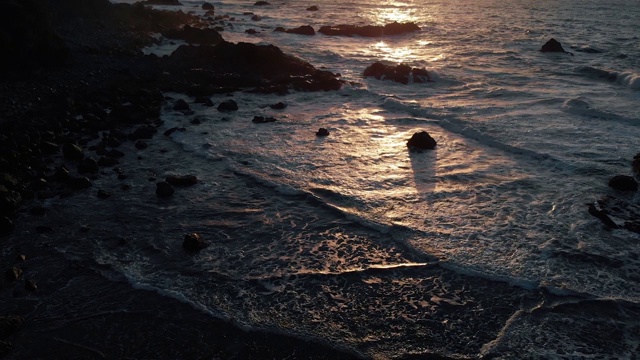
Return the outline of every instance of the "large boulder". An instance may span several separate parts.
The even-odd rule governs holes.
[[[303,35],[315,35],[316,33],[313,27],[312,27],[308,25],[304,25],[306,26],[301,26],[296,28],[290,29],[285,30],[286,33],[298,34]]]
[[[432,82],[431,78],[427,70],[425,69],[412,68],[405,64],[401,64],[394,66],[384,64],[380,62],[376,62],[364,70],[363,75],[365,77],[374,77],[379,80],[390,80],[401,83],[406,85],[410,82],[417,83]]]
[[[617,175],[609,180],[608,185],[612,188],[616,190],[623,191],[638,191],[638,184],[636,180],[632,176],[624,175]]]
[[[391,35],[398,35],[417,31],[421,30],[419,26],[412,22],[406,23],[401,23],[395,22],[381,26],[370,25],[360,26],[344,24],[333,26],[322,26],[319,30],[320,33],[331,36],[356,36],[354,35],[365,37],[379,37]]]
[[[543,52],[558,52],[567,53],[573,55],[572,53],[565,51],[560,42],[553,38],[552,38],[546,42],[541,48],[540,51]]]
[[[407,142],[407,147],[411,150],[421,150],[425,149],[430,150],[435,149],[437,144],[436,140],[431,137],[426,131],[422,131],[414,134],[412,136]]]

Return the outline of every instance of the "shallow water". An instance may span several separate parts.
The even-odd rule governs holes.
[[[223,23],[225,40],[273,44],[320,67],[340,73],[348,83],[340,92],[294,93],[284,96],[235,93],[240,110],[229,114],[191,103],[192,116],[171,111],[174,100],[188,96],[169,93],[161,130],[183,126],[187,130],[153,140],[149,149],[128,155],[123,165],[131,189],[125,192],[113,174],[96,180],[96,186],[114,192],[113,197],[96,203],[93,192],[49,201],[47,220],[60,227],[51,246],[66,257],[94,264],[106,277],[125,278],[136,288],[151,289],[192,305],[210,316],[229,319],[242,326],[296,334],[346,346],[379,359],[430,353],[471,359],[489,354],[498,358],[634,358],[639,351],[640,235],[624,230],[606,230],[584,205],[613,192],[605,185],[613,174],[630,174],[630,159],[638,152],[640,83],[638,38],[640,9],[634,1],[602,4],[596,1],[482,2],[355,1],[338,3],[321,0],[318,13],[305,11],[310,4],[282,0],[261,8],[244,1],[213,2],[217,13],[236,17]],[[394,21],[415,21],[423,30],[413,34],[378,39],[296,35],[272,32],[276,26],[355,24],[382,24]],[[361,77],[364,67],[381,60],[428,68],[435,82],[403,85]],[[198,176],[199,185],[179,190],[169,201],[155,198],[153,178],[186,173]],[[405,142],[414,132],[426,130],[439,142],[435,151],[409,153]],[[189,256],[182,251],[182,236],[197,231],[212,244],[197,255]],[[553,36],[575,55],[539,53],[538,48]],[[255,124],[250,121],[256,115],[275,116],[276,123]],[[184,1],[183,10],[199,13],[202,1]],[[326,139],[314,136],[320,126],[331,131]],[[274,111],[267,106],[282,101],[289,107]],[[79,232],[76,222],[92,227],[89,233]],[[169,51],[169,42],[149,52]],[[249,11],[262,16],[262,21],[251,21]],[[257,36],[244,33],[247,28],[260,30]],[[216,105],[230,96],[211,97]],[[637,195],[625,195],[627,199],[637,203]]]

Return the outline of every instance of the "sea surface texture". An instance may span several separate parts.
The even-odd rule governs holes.
[[[631,175],[631,158],[640,151],[640,7],[639,1],[562,0],[558,1],[430,0],[273,1],[268,6],[254,6],[254,1],[212,1],[216,14],[234,17],[222,21],[226,41],[271,44],[320,68],[341,74],[345,84],[341,91],[264,95],[242,92],[212,96],[214,104],[234,98],[240,110],[227,113],[197,104],[185,94],[169,94],[160,132],[177,126],[187,129],[151,140],[149,149],[126,158],[127,180],[104,175],[95,185],[116,195],[98,202],[93,192],[48,201],[49,220],[64,229],[45,238],[55,252],[95,268],[116,282],[124,278],[136,288],[149,289],[200,308],[205,316],[225,318],[243,327],[290,334],[350,349],[377,359],[414,358],[431,354],[459,359],[488,357],[500,359],[636,359],[640,351],[640,234],[623,229],[610,230],[588,212],[588,205],[607,195],[635,204],[639,195],[613,191],[606,184],[613,175]],[[292,34],[273,31],[278,25],[288,29],[304,25],[380,25],[395,22],[415,22],[421,30],[408,34],[374,38]],[[432,82],[402,84],[362,76],[364,69],[378,60],[393,65],[403,63],[429,71]],[[178,189],[171,199],[156,198],[154,183],[171,174],[195,174],[200,181],[196,186]],[[410,153],[406,144],[412,134],[426,130],[437,142],[436,149]],[[181,245],[185,233],[199,233],[210,245],[197,254],[187,254]],[[182,0],[183,6],[157,6],[203,15],[202,1]],[[541,53],[540,47],[554,37],[569,53]],[[179,44],[168,41],[144,51],[167,55]],[[179,98],[191,103],[192,115],[171,110]],[[274,117],[277,121],[263,124],[252,123],[254,116]],[[282,101],[288,106],[277,111],[268,106]],[[315,136],[320,127],[330,131],[327,137]],[[78,230],[78,223],[92,227],[86,234]],[[117,191],[123,183],[132,186],[127,192]],[[319,11],[305,10],[315,4]]]

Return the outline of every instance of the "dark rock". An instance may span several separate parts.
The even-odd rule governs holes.
[[[230,111],[234,111],[238,110],[238,106],[236,102],[233,100],[227,100],[222,102],[218,105],[217,110],[223,112]]]
[[[407,146],[410,150],[421,149],[428,149],[430,150],[436,148],[437,142],[425,131],[420,131],[422,132],[414,133],[412,136],[407,142]]]
[[[195,233],[190,234],[186,234],[184,238],[183,244],[183,248],[188,251],[192,252],[196,252],[201,250],[207,247],[206,243],[199,234]]]
[[[290,29],[288,29],[284,32],[288,33],[304,35],[315,35],[316,33],[312,26],[304,25],[306,26],[301,26],[296,28]]]
[[[405,64],[401,64],[394,66],[386,65],[380,62],[376,62],[365,69],[363,73],[363,77],[374,77],[379,80],[390,80],[401,83],[406,85],[411,81],[418,83],[428,82],[432,81],[427,70],[425,69],[412,68]]]
[[[189,43],[199,44],[214,45],[218,44],[224,41],[222,37],[218,31],[214,29],[209,28],[201,29],[192,27],[186,24],[182,29],[176,29],[170,30],[163,32],[164,36],[171,39],[181,39],[186,41]]]
[[[19,192],[6,189],[5,187],[0,185],[0,215],[11,215],[15,214],[19,207],[22,202],[22,196]]]
[[[16,257],[16,261],[23,262],[25,262],[27,259],[26,255],[22,254],[21,254]]]
[[[135,143],[135,147],[140,150],[143,150],[147,148],[148,146],[148,145],[145,141],[141,140],[139,140]]]
[[[540,51],[543,52],[559,52],[571,54],[573,57],[573,54],[564,50],[560,42],[559,42],[553,38],[552,38],[546,42],[541,48]]]
[[[99,189],[97,193],[97,197],[103,199],[109,198],[111,195],[112,194],[104,190],[100,189]]]
[[[640,153],[639,153],[635,155],[632,161],[632,168],[635,173],[639,175],[640,175]]]
[[[608,185],[612,188],[616,190],[623,191],[638,191],[638,183],[633,177],[625,175],[617,175],[609,180]]]
[[[86,158],[82,160],[81,160],[77,167],[78,173],[82,174],[89,173],[93,174],[98,172],[99,171],[99,167],[98,163],[95,159],[91,158]]]
[[[202,122],[203,121],[199,118],[197,117],[193,119],[190,122],[190,124],[195,125],[200,125]]]
[[[67,168],[63,166],[59,166],[55,171],[54,176],[53,176],[56,181],[61,182],[65,182],[69,179],[70,175],[68,170]]]
[[[170,135],[177,131],[180,132],[185,132],[186,130],[187,129],[183,127],[177,128],[179,127],[174,127],[167,130],[162,134],[165,136],[172,136]]]
[[[108,167],[117,165],[119,162],[118,160],[112,157],[108,157],[102,156],[97,162],[98,165],[102,167]]]
[[[34,280],[28,279],[25,282],[25,290],[29,292],[33,292],[37,291],[37,285]]]
[[[174,189],[169,183],[162,181],[163,182],[158,182],[156,185],[156,195],[159,197],[169,197],[173,195],[174,193]]]
[[[23,271],[17,267],[13,267],[5,271],[5,279],[10,282],[14,282],[15,281],[22,275]]]
[[[173,186],[185,187],[192,186],[198,183],[198,178],[194,175],[170,175],[165,177],[165,181]]]
[[[618,225],[609,217],[606,211],[600,208],[596,207],[596,205],[594,204],[589,204],[588,207],[588,212],[595,217],[601,220],[605,226],[606,225],[609,228],[613,229],[617,229]]]
[[[253,120],[251,121],[254,123],[260,124],[265,123],[276,122],[277,120],[273,117],[254,116]]]
[[[204,3],[203,3],[201,8],[203,9],[201,10],[215,10],[215,9],[214,5],[211,4],[207,2],[206,2]]]
[[[52,227],[44,225],[40,225],[35,227],[36,232],[40,234],[44,234],[53,232],[54,230]]]
[[[214,106],[214,104],[212,100],[209,97],[199,96],[193,101],[196,103],[202,104],[205,106],[210,107]]]
[[[84,158],[84,154],[82,149],[78,146],[75,144],[70,143],[66,143],[62,145],[62,150],[64,158],[71,160],[80,160]]]
[[[316,136],[321,137],[327,136],[329,135],[329,131],[325,128],[321,128],[316,132]]]
[[[249,29],[245,30],[245,33],[253,35],[258,33],[257,32],[255,29],[254,29]]]
[[[0,216],[0,236],[1,236],[7,235],[13,232],[15,228],[15,226],[12,220],[5,216]]]
[[[271,110],[272,109],[279,110],[285,109],[287,106],[288,105],[282,102],[278,102],[278,103],[270,105]]]
[[[46,141],[42,141],[40,144],[40,148],[43,153],[46,154],[54,154],[58,153],[60,150],[59,145],[52,142]]]
[[[261,6],[272,5],[269,2],[265,1],[258,1],[254,3],[254,6]]]
[[[275,28],[274,31],[275,32],[286,32],[286,29],[283,27],[279,26]]]
[[[368,25],[364,26],[348,25],[327,26],[323,26],[317,31],[323,34],[331,36],[356,36],[354,35],[365,37],[379,37],[389,35],[398,35],[411,32],[419,31],[421,28],[414,23],[399,23],[395,22],[381,26]]]
[[[165,5],[175,6],[179,6],[183,5],[177,0],[145,0],[147,1],[142,1],[143,4],[148,5]]]
[[[173,110],[180,111],[190,111],[190,107],[188,103],[184,100],[182,99],[180,99],[176,101],[173,107]]]
[[[319,10],[318,6],[314,6],[316,5],[312,6],[311,6],[306,9],[308,11],[319,11]]]
[[[34,216],[43,216],[45,215],[47,210],[44,207],[40,206],[35,206],[29,210],[29,213]]]
[[[90,180],[86,177],[69,177],[66,182],[67,185],[73,189],[78,190],[86,189],[92,186],[92,184]]]
[[[0,338],[6,338],[16,333],[21,327],[24,323],[24,319],[19,316],[0,316]]]
[[[157,129],[154,126],[148,125],[137,127],[132,134],[132,138],[137,140],[138,139],[150,139],[157,133]]]
[[[252,21],[260,21],[263,19],[258,15],[253,15],[251,18]]]

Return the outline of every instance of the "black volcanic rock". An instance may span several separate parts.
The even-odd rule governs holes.
[[[411,150],[417,150],[426,149],[431,150],[435,148],[437,144],[436,140],[431,137],[426,131],[422,131],[414,134],[412,136],[407,142],[407,147]]]

